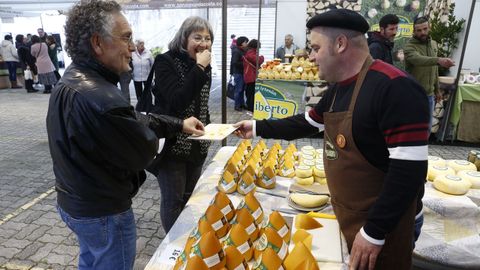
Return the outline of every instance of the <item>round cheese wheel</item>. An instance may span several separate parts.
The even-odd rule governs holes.
[[[314,167],[313,168],[313,175],[318,177],[322,177],[322,178],[326,177],[325,172],[325,170],[323,164],[322,165],[318,165],[318,164]]]
[[[455,171],[451,168],[446,166],[439,166],[435,165],[431,166],[429,164],[428,169],[427,176],[427,180],[432,181],[434,181],[435,178],[441,175],[452,174],[450,175],[455,175]]]
[[[472,184],[471,188],[476,189],[480,189],[480,172],[471,170],[462,170],[464,171],[459,171],[457,174],[457,176],[462,177],[462,178],[467,180]]]
[[[295,172],[296,176],[300,178],[304,178],[311,177],[313,173],[312,168],[308,166],[300,165],[301,166],[297,166]]]
[[[431,165],[443,166],[446,166],[446,162],[443,158],[436,156],[428,156],[428,163],[429,167]]]
[[[312,185],[314,182],[314,177],[312,176],[304,178],[297,177],[294,177],[295,180],[297,184],[304,185]]]
[[[315,151],[315,148],[313,146],[309,145],[307,146],[305,146],[301,147],[301,151],[303,152],[304,151]]]
[[[472,163],[466,160],[447,160],[447,166],[451,167],[452,168],[457,172],[464,170],[477,170],[476,166]]]
[[[302,160],[301,165],[307,166],[312,168],[313,167],[315,166],[315,161],[313,160],[308,160],[304,159],[306,160]]]
[[[441,175],[434,179],[433,186],[438,190],[445,193],[455,195],[462,195],[466,194],[471,186],[471,183],[467,180],[466,180],[461,177],[454,175],[449,174],[445,175]]]

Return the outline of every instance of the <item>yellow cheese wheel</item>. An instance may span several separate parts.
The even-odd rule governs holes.
[[[476,166],[472,163],[466,160],[447,160],[447,166],[448,166],[455,170],[455,172],[458,172],[464,170],[477,170]]]
[[[301,166],[297,166],[295,170],[295,175],[300,178],[304,178],[311,177],[313,174],[312,168],[308,166],[304,166],[300,165]]]
[[[313,151],[314,153],[315,149],[313,146],[309,145],[301,147],[301,151],[303,151],[301,152],[308,151],[306,152]]]
[[[428,163],[429,167],[431,165],[443,166],[447,166],[446,162],[443,158],[435,156],[428,156]]]
[[[471,183],[467,180],[466,180],[461,177],[453,175],[448,174],[446,175],[441,175],[434,179],[433,186],[438,190],[445,193],[455,195],[463,195],[467,193],[471,186]]]
[[[441,175],[445,175],[449,174],[454,175],[455,173],[455,172],[452,168],[445,166],[440,166],[434,165],[432,166],[428,166],[427,179],[430,181],[434,181],[435,178]]]
[[[311,167],[314,167],[315,165],[315,161],[313,160],[307,160],[305,159],[301,161],[300,165]]]
[[[314,182],[314,177],[312,176],[304,178],[297,177],[294,177],[294,178],[296,182],[297,183],[301,185],[312,185]]]
[[[313,167],[313,175],[319,177],[325,178],[326,177],[325,172],[324,166],[322,165],[315,165],[317,166]]]
[[[458,172],[457,175],[468,181],[472,184],[471,188],[476,189],[480,189],[480,172],[472,170],[464,170]]]
[[[322,159],[323,159],[323,149],[317,149],[315,150],[316,156],[317,158]]]
[[[314,176],[314,182],[318,183],[322,185],[326,185],[327,183],[327,178],[325,177],[319,177],[314,175],[313,178]]]

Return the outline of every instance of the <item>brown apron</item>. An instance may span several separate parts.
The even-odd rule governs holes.
[[[366,222],[368,211],[376,201],[382,190],[385,174],[380,170],[369,163],[360,152],[355,144],[352,134],[352,116],[358,95],[372,61],[370,55],[365,61],[357,79],[348,110],[343,112],[332,112],[335,96],[329,110],[323,114],[325,127],[324,142],[324,161],[328,185],[331,195],[332,204],[342,232],[346,239],[350,253],[356,235]],[[386,241],[377,260],[376,269],[411,269],[412,243],[416,200],[415,200],[392,232],[386,235]]]

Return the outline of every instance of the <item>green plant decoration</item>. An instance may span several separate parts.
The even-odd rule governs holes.
[[[152,55],[153,59],[154,58],[158,55],[162,53],[163,49],[163,47],[161,47],[157,46],[157,47],[152,48],[150,51]]]
[[[438,43],[438,57],[451,57],[454,49],[458,48],[458,35],[462,30],[465,23],[465,19],[458,20],[453,14],[455,6],[455,4],[453,3],[449,6],[448,15],[444,15],[439,11],[434,11],[433,17],[430,21],[430,28],[431,26],[430,34],[431,38]]]

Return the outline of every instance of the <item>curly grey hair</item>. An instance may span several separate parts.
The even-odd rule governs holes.
[[[65,48],[68,54],[74,61],[82,59],[89,59],[92,55],[92,50],[90,42],[90,38],[96,33],[103,37],[111,37],[112,30],[114,26],[114,15],[121,13],[121,7],[117,2],[113,1],[89,0],[91,1],[85,2],[81,1],[72,8],[69,12],[65,27],[66,44]]]
[[[187,52],[188,38],[191,33],[206,30],[209,32],[211,39],[212,44],[214,37],[212,27],[208,21],[200,17],[196,16],[191,16],[186,19],[182,24],[180,28],[175,35],[173,39],[168,46],[169,50],[179,52]]]

